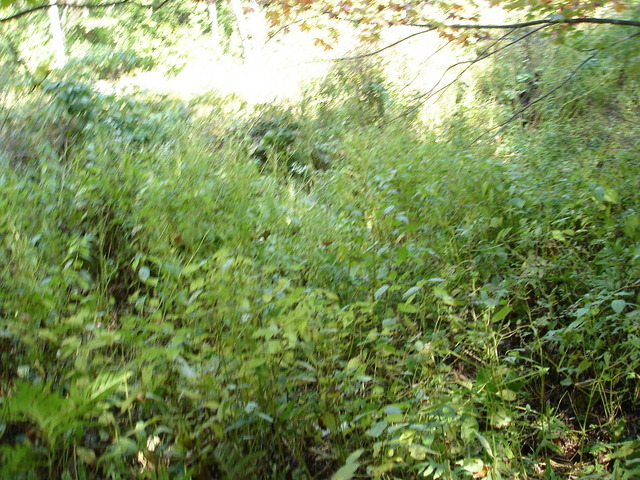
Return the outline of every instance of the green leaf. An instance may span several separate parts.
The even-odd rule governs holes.
[[[474,430],[473,434],[474,433],[477,439],[478,439],[485,450],[490,457],[493,458],[493,453],[490,445],[486,438],[478,432]]]
[[[589,313],[591,309],[590,307],[583,307],[577,310],[575,315],[577,319],[579,319]]]
[[[489,415],[490,421],[493,426],[497,428],[504,428],[508,426],[512,423],[512,419],[508,411],[502,408],[501,408]]]
[[[138,451],[138,445],[134,441],[130,439],[125,437],[120,437],[115,445],[115,449],[119,455],[123,455],[132,454]]]
[[[396,413],[398,414],[387,414],[386,416],[386,420],[390,423],[398,424],[404,421],[404,414]]]
[[[149,267],[145,266],[142,266],[139,270],[138,275],[140,279],[145,284],[150,277],[150,271]]]
[[[398,407],[394,405],[389,405],[383,409],[384,413],[389,414],[387,415],[397,414],[401,414],[403,413],[401,409]]]
[[[511,402],[515,400],[516,400],[517,396],[515,392],[511,390],[507,389],[503,389],[497,393],[497,396],[506,401]]]
[[[463,415],[461,426],[461,438],[467,442],[471,440],[475,435],[479,429],[479,425],[476,419],[469,415]]]
[[[350,359],[345,367],[345,371],[352,370],[350,369],[355,369],[362,365],[362,362],[360,358],[356,356]]]
[[[456,303],[455,299],[443,288],[441,287],[434,287],[433,291],[435,296],[436,297],[442,300],[444,304],[451,305],[455,305]]]
[[[96,462],[96,456],[95,452],[91,449],[80,447],[76,448],[76,453],[79,459],[84,463],[88,465],[94,465]]]
[[[505,306],[494,315],[492,319],[493,322],[498,322],[502,320],[512,311],[512,307],[510,306]]]
[[[570,332],[576,330],[578,330],[582,328],[586,320],[582,320],[578,319],[570,323],[565,329],[566,332]]]
[[[598,186],[593,189],[593,195],[597,202],[601,203],[604,201],[605,189],[605,188],[601,186]]]
[[[384,431],[387,427],[388,426],[388,422],[384,420],[377,422],[375,425],[368,429],[365,433],[369,436],[374,438],[378,438]]]
[[[408,449],[410,456],[414,459],[418,461],[424,461],[428,454],[435,454],[435,452],[422,445],[418,444],[411,444]]]
[[[326,412],[322,414],[321,418],[326,428],[331,432],[335,432],[337,429],[338,424],[338,420],[336,418],[333,414],[329,412]]]
[[[270,416],[269,415],[262,412],[258,412],[255,414],[261,418],[270,423],[274,423],[274,419]]]
[[[420,310],[414,305],[413,305],[409,303],[403,303],[398,305],[398,310],[403,313],[407,313],[412,314],[419,313]]]
[[[617,445],[618,448],[605,456],[605,461],[610,461],[614,459],[619,459],[628,457],[636,453],[640,450],[640,440],[630,440]]]
[[[364,449],[358,449],[349,455],[349,456],[346,460],[345,465],[340,468],[332,477],[332,480],[348,480],[352,479],[356,471],[360,465],[357,461],[360,457],[364,451]]]
[[[408,258],[409,254],[409,250],[405,247],[403,246],[397,249],[396,255],[398,262],[398,264],[401,264]]]
[[[377,300],[383,295],[384,295],[389,288],[389,285],[386,284],[382,286],[374,293],[374,297],[376,301]]]
[[[577,369],[579,372],[583,372],[584,371],[590,367],[592,363],[591,361],[587,359],[583,359],[579,365],[578,365]]]
[[[516,208],[520,208],[524,207],[525,203],[525,202],[522,198],[516,197],[511,200],[512,206],[513,204]]]
[[[187,276],[193,273],[203,266],[206,262],[206,260],[204,260],[196,264],[190,264],[184,267],[183,268],[181,274]]]
[[[611,306],[615,313],[620,314],[625,308],[627,304],[625,300],[619,299],[617,299],[611,302]]]
[[[195,279],[195,280],[191,282],[189,289],[190,292],[193,292],[197,290],[202,288],[205,284],[205,279],[201,277],[200,277]]]
[[[467,458],[462,461],[462,468],[467,471],[474,474],[482,471],[484,467],[484,463],[481,459],[477,458]]]
[[[192,379],[197,377],[197,374],[194,368],[181,356],[177,356],[175,360],[178,370],[183,377],[187,379]]]
[[[406,299],[411,296],[418,292],[421,288],[420,286],[415,286],[410,288],[404,293],[402,298],[405,299]]]
[[[618,192],[612,189],[606,189],[603,196],[603,200],[606,202],[611,203],[617,203],[618,201]]]

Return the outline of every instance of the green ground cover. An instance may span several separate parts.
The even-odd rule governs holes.
[[[502,129],[486,132],[513,113],[531,77],[519,70],[522,52],[506,53],[481,75],[440,126],[423,125],[416,115],[399,116],[408,102],[372,63],[336,70],[298,105],[248,108],[238,99],[207,95],[186,103],[147,95],[100,95],[81,74],[49,77],[27,95],[14,77],[2,77],[17,93],[4,95],[0,113],[0,457],[1,478],[346,478],[631,479],[640,477],[639,403],[640,329],[640,112],[637,43],[620,43],[579,71],[569,84]],[[547,92],[575,54],[569,49],[535,79]]]

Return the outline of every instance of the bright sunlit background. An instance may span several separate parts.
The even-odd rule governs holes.
[[[322,79],[330,69],[344,62],[353,62],[350,57],[371,53],[424,30],[417,27],[391,27],[384,30],[379,41],[375,44],[363,43],[358,39],[358,31],[342,24],[340,36],[329,50],[315,44],[314,37],[317,32],[302,32],[294,28],[286,33],[281,31],[270,38],[246,60],[230,54],[220,55],[214,51],[208,37],[185,39],[181,45],[175,48],[175,61],[183,66],[175,75],[158,71],[144,72],[128,75],[115,82],[100,82],[99,87],[104,91],[140,89],[169,94],[186,99],[212,91],[224,95],[236,95],[253,104],[299,100],[309,85]],[[419,94],[435,90],[451,82],[465,67],[449,68],[456,63],[473,57],[473,53],[443,39],[435,32],[428,32],[409,39],[370,57],[369,61],[380,63],[388,74],[388,78],[409,92]],[[481,10],[481,22],[502,23],[507,15],[500,7],[486,7]],[[443,96],[436,96],[427,104],[433,104]]]

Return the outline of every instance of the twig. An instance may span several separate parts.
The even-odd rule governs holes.
[[[155,11],[157,11],[172,0],[164,0],[159,6],[155,7],[149,3],[149,5],[140,3],[133,0],[116,0],[111,2],[101,3],[88,3],[84,4],[76,3],[58,2],[55,6],[82,9],[95,9],[106,8],[125,4],[129,4],[144,8],[151,8]],[[0,18],[0,24],[8,22],[41,10],[45,10],[51,7],[51,4],[47,4],[39,5],[16,13],[4,18]]]
[[[640,21],[611,18],[595,18],[591,17],[581,18],[566,18],[562,16],[558,18],[549,18],[518,23],[508,24],[416,24],[410,24],[408,25],[423,28],[439,28],[462,29],[518,29],[541,25],[578,24],[606,24],[628,26],[640,27]]]
[[[450,40],[444,44],[437,49],[433,52],[424,60],[420,63],[418,67],[421,68],[425,65],[437,54],[441,51],[449,46],[454,40]],[[419,71],[407,84],[400,89],[401,92],[408,88],[418,77],[420,75]]]
[[[168,3],[173,0],[164,0],[160,5],[152,7],[154,12],[159,10],[165,6]],[[141,5],[139,6],[143,6],[145,5]]]
[[[322,17],[322,15],[317,15],[310,17],[297,20],[281,26],[279,29],[269,34],[265,44],[267,43],[282,32],[293,26],[297,24],[303,23],[307,21],[316,19]]]
[[[521,41],[542,29],[548,27],[544,25],[521,36],[509,43],[495,50],[490,50],[503,38],[498,39],[491,45],[481,52],[475,59],[462,61],[449,66],[445,71],[434,87],[428,92],[416,98],[418,99],[426,97],[424,101],[426,101],[435,95],[441,92],[455,82],[470,68],[475,64],[498,53],[507,48]],[[433,90],[437,87],[444,78],[448,71],[460,65],[468,65],[453,81],[434,92]],[[506,36],[511,35],[511,31],[504,35]]]
[[[590,61],[597,57],[605,49],[610,48],[618,44],[640,35],[640,31],[636,33],[628,36],[616,41],[597,51],[578,64],[578,66],[561,82],[548,92],[529,103],[517,111],[505,121],[498,125],[488,130],[477,137],[467,146],[467,148],[478,142],[482,138],[495,130],[497,130],[492,138],[493,138],[508,125],[514,120],[537,103],[547,98],[568,83],[576,74],[583,67]]]
[[[348,57],[342,57],[328,60],[334,62],[355,60],[370,57],[378,54],[386,50],[396,46],[406,41],[419,35],[425,34],[435,30],[435,27],[429,29],[414,33],[392,43],[378,49],[374,51],[359,55]]]
[[[529,103],[517,111],[508,119],[502,123],[490,129],[479,136],[469,144],[472,145],[484,136],[496,129],[501,130],[524,112],[537,103],[547,98],[570,81],[581,68],[593,59],[597,57],[597,53],[594,53],[578,64],[578,65],[563,81],[556,85],[553,89]]]
[[[415,98],[416,104],[398,115],[390,119],[387,124],[391,123],[414,112],[423,104],[436,95],[440,94],[445,90],[455,83],[475,64],[521,41],[531,35],[543,29],[548,27],[548,25],[543,25],[517,38],[509,43],[502,46],[495,50],[490,50],[496,45],[505,37],[509,36],[514,30],[509,31],[502,37],[496,40],[475,58],[471,60],[461,61],[447,67],[435,85],[427,92]],[[467,65],[453,80],[436,90],[447,74],[450,70],[461,65]]]

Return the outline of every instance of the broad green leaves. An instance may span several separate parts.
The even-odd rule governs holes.
[[[383,84],[389,102],[395,91],[379,72],[342,71],[330,99],[312,97],[286,121],[262,130],[256,141],[273,159],[294,157],[309,142],[328,142],[337,154],[328,169],[299,174],[255,164],[246,137],[252,121],[221,113],[225,101],[216,97],[198,98],[187,105],[97,95],[74,80],[50,84],[49,93],[19,104],[0,128],[3,141],[0,162],[0,352],[3,405],[0,477],[25,476],[19,465],[41,465],[51,477],[82,476],[82,469],[107,477],[170,475],[301,479],[320,471],[335,478],[526,478],[535,476],[549,453],[562,457],[561,445],[573,447],[562,461],[575,477],[626,467],[632,460],[632,416],[624,407],[635,398],[640,364],[638,293],[638,212],[635,90],[625,93],[617,84],[620,66],[611,61],[616,97],[602,95],[606,121],[599,126],[596,107],[589,106],[587,120],[564,111],[531,129],[515,126],[500,137],[500,149],[461,147],[475,131],[470,105],[434,135],[430,126],[398,119],[395,125],[368,122],[356,105]],[[57,130],[42,123],[42,112],[83,126],[75,146],[58,158],[47,143]],[[609,109],[628,104],[624,123],[611,125]],[[493,96],[481,97],[481,122],[495,121],[485,108]],[[29,136],[40,150],[27,148]]]
[[[354,476],[356,472],[360,465],[361,464],[357,461],[364,452],[364,449],[358,449],[349,455],[346,460],[344,465],[332,476],[332,480],[351,480]]]

